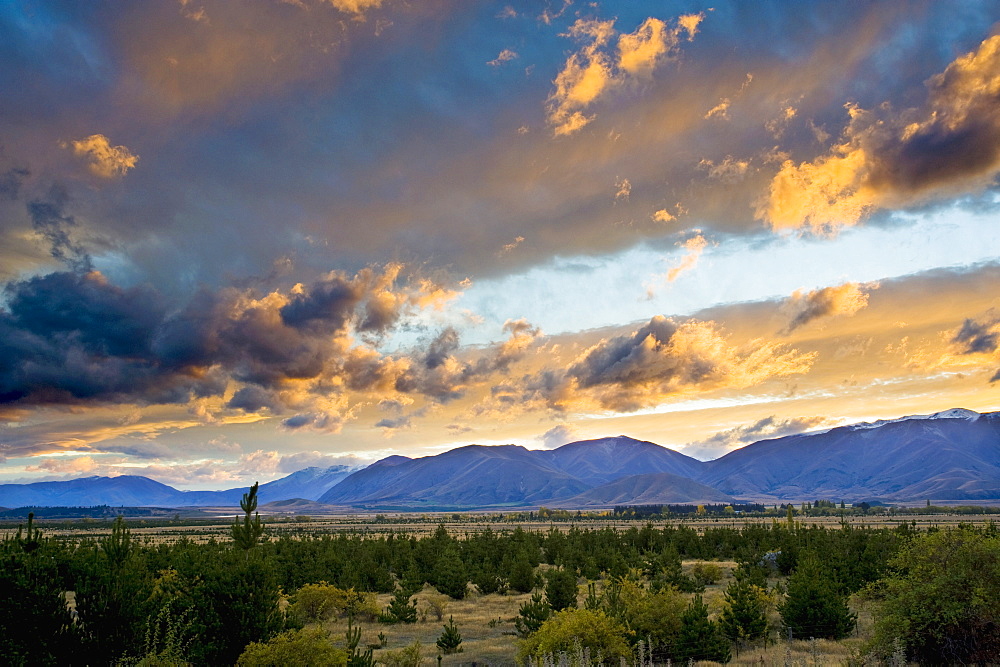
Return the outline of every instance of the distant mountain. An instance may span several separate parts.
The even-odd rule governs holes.
[[[554,450],[528,450],[519,446],[468,446],[420,459],[394,455],[360,470],[343,467],[308,468],[260,486],[261,505],[285,501],[387,509],[436,510],[538,506],[579,507],[744,500],[771,501],[812,499],[909,501],[927,499],[938,501],[1000,500],[1000,413],[982,414],[955,408],[939,413],[866,423],[756,442],[711,462],[701,462],[651,442],[621,436],[571,443]],[[221,491],[180,491],[141,476],[83,478],[71,481],[0,485],[0,505],[9,507],[113,505],[157,507],[235,506],[247,489],[243,487]]]
[[[237,506],[248,487],[242,487],[219,491],[182,491],[142,476],[123,475],[116,477],[95,476],[73,480],[0,485],[0,504],[10,507],[41,506],[59,506],[63,507],[104,505],[115,506],[160,507]],[[280,479],[260,485],[258,495],[262,503],[299,497],[313,500],[357,469],[346,466],[334,466],[327,468],[306,468]]]
[[[805,498],[913,500],[925,498],[939,500],[979,500],[1000,498],[1000,413],[979,414],[968,410],[956,409],[934,414],[840,427],[821,432],[796,435],[754,443],[707,463],[696,480],[729,494],[760,499]]]
[[[95,476],[66,481],[41,482],[26,484],[0,484],[0,503],[12,507],[37,506],[88,506],[101,505],[124,506],[153,506],[170,507],[179,506],[177,502],[182,493],[171,487],[142,476],[123,475],[118,477],[101,477]]]
[[[574,496],[591,486],[549,464],[539,453],[516,445],[492,446],[471,445],[459,448],[434,456],[412,459],[397,457],[380,461],[350,476],[319,498],[321,503],[365,505],[384,507],[433,508],[520,506],[530,505],[553,498]]]
[[[496,507],[535,505],[572,497],[602,484],[640,473],[664,472],[690,476],[696,473],[701,462],[658,445],[623,436],[567,444],[554,450],[530,450],[514,445],[488,447],[476,445],[458,448],[438,455],[414,459],[395,457],[384,459],[348,477],[321,497],[320,502],[378,507],[425,508]]]
[[[698,460],[651,442],[641,441],[620,434],[620,436],[570,443],[553,450],[539,450],[535,454],[557,469],[567,473],[589,485],[598,485],[631,475],[663,472],[686,477],[695,477],[704,463]]]
[[[652,473],[627,476],[589,490],[571,498],[553,503],[553,507],[576,508],[601,507],[607,508],[619,505],[699,504],[718,503],[734,503],[733,498],[715,489],[687,478],[668,473]]]

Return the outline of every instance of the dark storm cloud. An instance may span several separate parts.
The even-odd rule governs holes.
[[[30,171],[23,168],[11,168],[0,174],[0,199],[4,199],[13,201],[17,199],[20,193],[20,190],[23,180],[30,175]]]
[[[315,394],[337,393],[331,382],[371,391],[393,385],[409,362],[383,357],[370,348],[352,346],[349,335],[355,322],[362,319],[362,305],[367,297],[392,296],[401,312],[422,296],[423,283],[413,291],[404,286],[390,292],[384,279],[372,281],[372,276],[387,276],[369,270],[352,280],[342,275],[329,276],[309,286],[297,286],[288,294],[229,289],[213,292],[203,289],[180,307],[149,286],[120,288],[95,271],[54,273],[8,284],[5,294],[7,309],[0,312],[0,399],[21,404],[128,401],[143,403],[188,401],[192,397],[222,396],[231,380],[242,384],[228,402],[226,407],[251,412],[266,409],[276,413]],[[303,382],[307,397],[286,398],[284,392]],[[413,391],[420,391],[424,383],[414,382]]]
[[[92,270],[92,259],[82,245],[72,240],[71,232],[78,224],[74,217],[65,213],[65,208],[68,198],[66,190],[61,186],[53,186],[46,197],[33,200],[26,205],[35,231],[49,244],[51,256],[77,271],[85,272]]]
[[[294,294],[289,303],[279,310],[283,323],[299,329],[314,328],[325,331],[341,331],[353,314],[361,296],[358,284],[352,284],[344,275],[335,275],[323,281],[315,283],[308,292]]]
[[[1000,342],[1000,331],[997,330],[998,320],[990,319],[980,322],[967,317],[951,342],[960,344],[963,354],[991,353],[996,351]]]
[[[522,403],[540,401],[558,411],[595,405],[605,409],[632,411],[662,402],[671,396],[693,389],[741,388],[758,384],[771,378],[806,372],[816,357],[772,342],[757,340],[743,347],[731,345],[714,322],[691,320],[680,322],[661,316],[656,316],[633,333],[604,339],[584,352],[565,370],[546,369],[523,379]]]
[[[456,329],[452,327],[447,327],[428,345],[426,354],[424,355],[423,362],[427,369],[433,370],[439,367],[459,349],[459,335]]]

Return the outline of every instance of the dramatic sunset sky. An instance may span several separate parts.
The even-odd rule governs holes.
[[[181,488],[225,488],[276,478],[309,465],[369,462],[391,454],[422,456],[473,443],[552,447],[576,440],[626,433],[707,460],[764,437],[953,408],[1000,410],[1000,2],[802,2],[346,0],[100,2],[9,0],[0,11],[0,483],[139,473]]]

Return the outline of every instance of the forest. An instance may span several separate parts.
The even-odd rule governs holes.
[[[539,530],[485,528],[454,536],[442,524],[430,534],[338,532],[272,536],[256,511],[256,487],[247,493],[227,540],[157,542],[137,539],[120,517],[109,534],[96,539],[56,539],[45,535],[32,518],[0,540],[0,656],[13,665],[407,665],[463,662],[463,638],[488,626],[500,639],[483,661],[528,664],[659,664],[694,661],[729,662],[782,642],[852,641],[844,662],[856,664],[985,663],[1000,653],[1000,530],[992,523],[920,530],[905,522],[893,527],[810,524],[795,517],[698,527],[637,521],[628,528],[565,526]],[[871,612],[870,629],[858,638],[859,600]],[[478,609],[504,610],[489,618],[468,616],[470,599]],[[425,642],[407,627],[437,628]]]

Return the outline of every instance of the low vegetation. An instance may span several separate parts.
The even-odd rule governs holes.
[[[0,653],[8,664],[283,664],[415,665],[433,661],[550,664],[566,661],[643,664],[689,661],[763,660],[768,664],[807,659],[841,662],[987,662],[1000,652],[996,630],[1000,621],[1000,531],[992,524],[921,530],[906,522],[893,526],[807,525],[794,516],[763,523],[734,521],[699,527],[634,523],[625,528],[576,526],[538,530],[481,528],[455,536],[442,525],[423,537],[383,528],[379,533],[344,532],[272,536],[255,511],[255,489],[250,490],[226,540],[155,542],[137,540],[123,519],[99,539],[59,540],[43,535],[34,520],[0,540]]]

